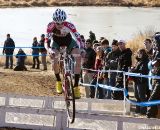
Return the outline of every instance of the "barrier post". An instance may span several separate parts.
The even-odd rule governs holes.
[[[97,78],[97,82],[95,88],[96,86],[95,91],[95,98],[97,98],[97,91],[99,78],[100,70],[98,70]]]
[[[111,73],[110,68],[107,72],[108,74],[107,79],[108,77],[107,81],[109,82],[106,82],[106,85],[108,83],[109,86],[113,87],[115,86],[111,86],[110,80],[111,82]],[[109,94],[107,93],[111,94],[109,95],[109,99],[112,99],[112,96],[113,90],[110,89],[106,91],[110,91],[108,92],[106,93]],[[113,71],[112,74],[114,73]],[[107,96],[108,98],[108,95]]]
[[[124,91],[123,89],[124,98],[123,103],[124,101],[124,110],[123,115],[125,115],[126,111],[126,103],[125,94],[126,82],[125,72],[123,72],[123,81]]]

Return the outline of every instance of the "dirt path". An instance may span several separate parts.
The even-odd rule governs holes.
[[[3,69],[1,66],[0,69],[0,93],[10,93],[24,95],[42,96],[51,96],[56,95],[54,84],[55,84],[55,80],[53,77],[53,72],[50,70],[45,71],[33,69],[28,69],[28,71],[14,71],[10,69]]]
[[[1,66],[0,68],[0,93],[9,93],[23,95],[43,96],[52,96],[57,95],[55,91],[55,85],[54,87],[55,81],[55,80],[53,77],[53,72],[50,70],[45,71],[34,69],[29,69],[29,67],[27,67],[28,69],[28,71],[14,71],[10,69],[3,69]],[[10,128],[0,128],[0,130],[22,130],[24,129]]]

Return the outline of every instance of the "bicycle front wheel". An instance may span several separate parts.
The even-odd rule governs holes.
[[[71,76],[66,76],[65,79],[65,87],[66,89],[65,94],[65,98],[67,113],[68,119],[70,123],[73,123],[75,119],[75,100],[73,86],[73,82],[71,81],[73,81]]]

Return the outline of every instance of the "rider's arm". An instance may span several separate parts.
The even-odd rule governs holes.
[[[77,31],[75,27],[72,23],[66,22],[65,21],[64,26],[66,26],[68,28],[73,35],[77,41],[78,44],[80,48],[84,48],[83,42],[82,41],[80,37],[80,35]]]
[[[52,33],[53,28],[54,30],[55,24],[52,22],[48,24],[47,28],[47,32],[45,42],[45,46],[46,50],[50,53],[51,49],[50,44]]]

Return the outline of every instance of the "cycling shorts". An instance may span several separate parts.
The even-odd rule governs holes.
[[[51,47],[53,48],[51,49],[55,49],[60,50],[61,45],[62,46],[66,46],[67,47],[67,51],[70,52],[71,52],[73,48],[79,48],[79,47],[75,40],[74,41],[73,37],[70,43],[71,44],[64,45],[66,44],[60,45],[54,41],[53,42]]]

